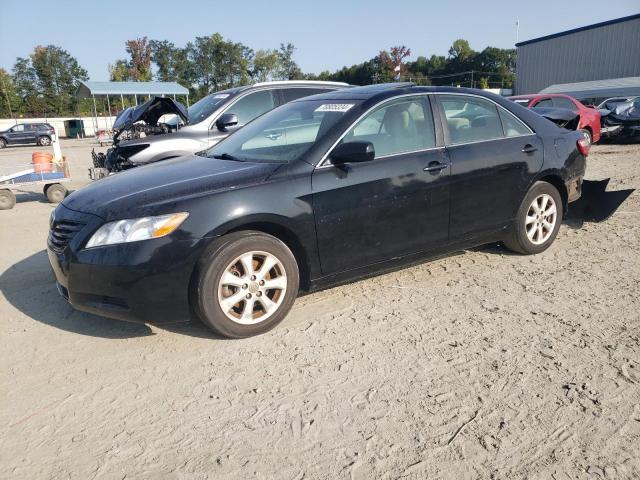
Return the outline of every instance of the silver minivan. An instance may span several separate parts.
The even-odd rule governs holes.
[[[120,124],[135,133],[121,136],[122,131],[115,133],[114,146],[107,151],[106,155],[94,154],[94,166],[112,173],[150,163],[202,151],[214,145],[234,131],[261,115],[281,105],[303,97],[348,87],[347,83],[316,81],[297,81],[274,81],[233,88],[213,93],[196,102],[187,109],[169,99],[155,99],[147,103],[148,107],[133,107],[127,111],[122,112],[113,128]],[[136,122],[144,122],[158,124],[139,127]],[[171,118],[163,123],[156,123],[163,120],[167,113]],[[90,172],[91,178],[96,178],[95,174]],[[127,122],[129,116],[131,121]]]

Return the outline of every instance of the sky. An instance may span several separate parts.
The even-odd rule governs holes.
[[[108,80],[108,64],[126,56],[125,40],[146,36],[150,39],[169,40],[180,47],[196,37],[218,32],[227,38],[255,49],[277,48],[282,42],[292,42],[297,48],[294,58],[305,73],[334,70],[370,59],[380,51],[395,45],[406,45],[412,52],[411,61],[420,56],[445,55],[456,38],[466,38],[475,51],[489,46],[512,48],[516,41],[516,20],[520,20],[519,37],[520,41],[629,15],[640,13],[640,0],[584,0],[578,4],[570,0],[499,1],[357,0],[292,1],[288,0],[236,0],[232,2],[192,0],[139,0],[79,1],[73,2],[30,0],[0,0],[0,67],[11,71],[17,57],[30,55],[36,45],[54,44],[68,50],[88,72],[91,80]]]

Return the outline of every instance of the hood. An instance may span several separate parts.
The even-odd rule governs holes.
[[[162,97],[153,97],[152,99],[136,107],[129,107],[118,114],[113,125],[113,130],[121,130],[129,127],[139,121],[143,121],[148,125],[155,126],[162,115],[171,114],[177,114],[185,123],[188,123],[188,112],[185,106],[178,102],[170,98]]]
[[[166,208],[188,198],[193,198],[257,183],[264,181],[283,164],[277,163],[253,163],[213,159],[194,155],[155,163],[125,171],[94,182],[68,196],[63,202],[64,207],[80,212],[98,215],[106,221],[155,214],[166,213]]]

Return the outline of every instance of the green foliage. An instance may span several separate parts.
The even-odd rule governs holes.
[[[281,69],[281,65],[279,52],[276,50],[258,50],[255,54],[253,61],[253,67],[251,73],[252,79],[257,82],[263,82],[272,80],[278,77]]]
[[[293,59],[293,55],[296,49],[296,47],[291,43],[286,43],[288,44],[281,43],[280,48],[277,54],[279,58],[278,78],[284,80],[292,80],[303,79],[305,76],[297,64]]]
[[[108,67],[111,81],[147,81],[154,78],[160,81],[175,81],[189,89],[191,102],[215,91],[256,82],[284,79],[300,79],[338,81],[359,85],[394,81],[398,73],[395,69],[400,65],[400,78],[424,85],[456,85],[482,87],[513,87],[515,75],[516,50],[486,47],[482,52],[475,52],[465,39],[456,39],[445,56],[418,56],[415,61],[406,61],[412,51],[405,46],[395,46],[366,61],[331,72],[326,70],[318,74],[304,74],[294,59],[296,48],[292,43],[281,43],[278,49],[262,49],[254,51],[244,44],[225,39],[218,32],[208,36],[197,37],[181,48],[166,40],[149,40],[145,37],[127,41],[124,48],[129,57],[118,59]],[[89,113],[93,107],[92,101],[74,99],[79,80],[87,80],[87,73],[69,53],[57,46],[50,45],[46,47],[38,46],[29,57],[17,58],[11,75],[0,68],[0,116],[21,115],[66,115],[74,113]],[[97,100],[98,112],[108,111],[107,101]],[[112,100],[111,105],[112,113],[122,108],[122,101]],[[124,98],[125,106],[130,106],[134,100]]]
[[[14,118],[16,112],[16,108],[20,105],[20,98],[15,87],[12,76],[4,69],[0,68],[0,116],[4,118]]]
[[[68,114],[74,111],[76,103],[75,94],[79,85],[79,81],[88,79],[87,73],[68,52],[57,46],[50,45],[45,47],[37,46],[28,58],[17,58],[13,73],[13,82],[20,101],[16,109],[19,114],[38,115]]]

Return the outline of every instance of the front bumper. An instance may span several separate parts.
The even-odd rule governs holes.
[[[189,286],[193,270],[204,246],[204,240],[180,239],[178,235],[143,241],[86,249],[80,248],[101,222],[95,221],[85,214],[79,214],[61,206],[55,213],[61,212],[67,222],[82,216],[89,220],[64,249],[56,248],[49,240],[47,252],[60,294],[76,309],[90,313],[120,320],[158,324],[188,321],[191,317],[189,305]]]

